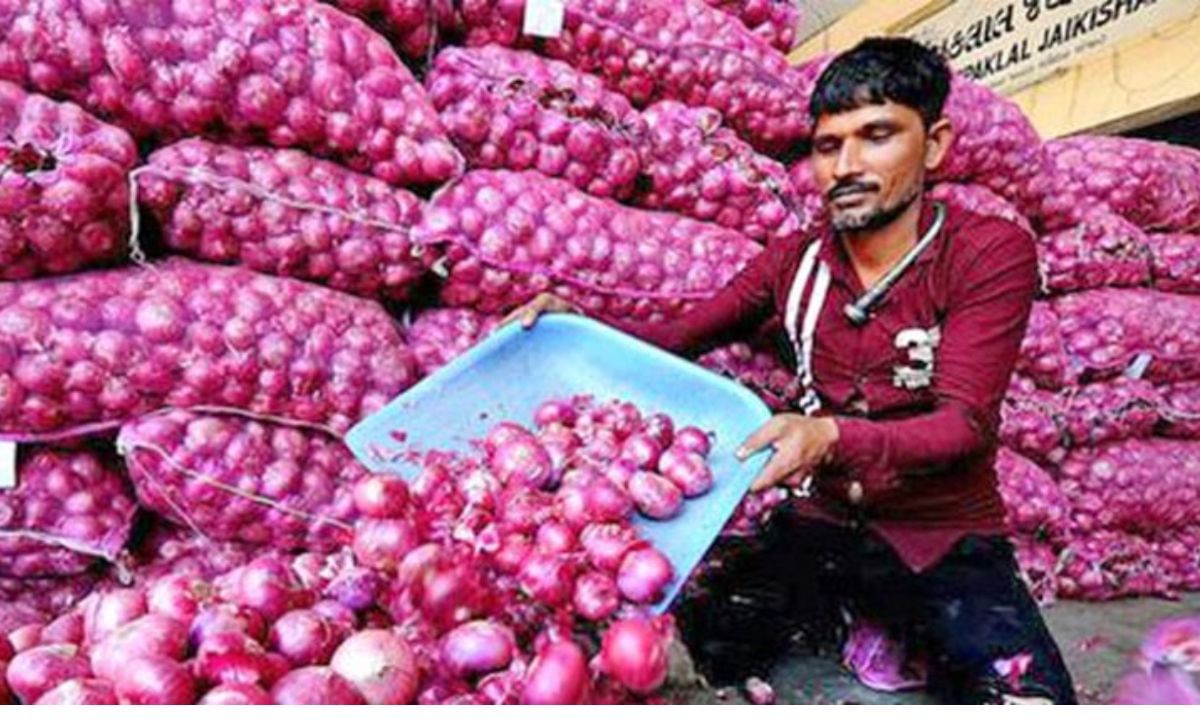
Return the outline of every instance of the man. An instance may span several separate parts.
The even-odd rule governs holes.
[[[955,133],[942,114],[950,83],[949,70],[935,53],[909,40],[869,39],[834,60],[817,82],[810,108],[814,123],[810,166],[824,198],[826,220],[812,238],[770,245],[717,295],[671,323],[617,325],[674,352],[693,351],[734,330],[753,327],[774,315],[783,322],[805,391],[797,412],[777,415],[749,437],[738,452],[742,460],[765,448],[775,451],[754,484],[755,491],[783,484],[797,495],[773,519],[755,550],[729,565],[712,583],[712,592],[678,610],[684,636],[709,678],[722,682],[764,672],[795,630],[817,628],[843,609],[882,623],[928,659],[931,690],[948,702],[1075,702],[1071,679],[1031,597],[1018,576],[994,469],[999,407],[1010,379],[1036,287],[1036,255],[1031,237],[1009,222],[927,202],[922,195],[927,175],[941,165]],[[573,310],[549,294],[514,313],[529,327],[540,313]]]

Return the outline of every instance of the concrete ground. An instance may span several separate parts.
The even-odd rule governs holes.
[[[1171,617],[1200,614],[1200,594],[1189,594],[1177,601],[1150,599],[1121,600],[1102,603],[1059,602],[1043,610],[1049,627],[1057,640],[1075,680],[1082,703],[1105,703],[1110,699],[1116,683],[1125,670],[1128,657],[1139,645],[1146,632],[1158,621]],[[796,653],[781,659],[769,680],[776,692],[779,704],[927,704],[935,701],[920,691],[892,694],[875,692],[859,684],[851,674],[841,668],[837,657]],[[746,702],[737,690],[680,689],[672,693],[677,701],[693,704],[740,704]]]

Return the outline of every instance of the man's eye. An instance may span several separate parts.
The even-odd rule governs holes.
[[[888,129],[877,129],[871,131],[868,135],[869,139],[877,142],[889,139],[894,133]]]
[[[814,149],[818,154],[827,155],[837,152],[837,143],[816,143]]]

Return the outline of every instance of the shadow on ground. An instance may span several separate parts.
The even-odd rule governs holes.
[[[1076,683],[1081,703],[1104,703],[1110,699],[1117,681],[1125,670],[1128,658],[1137,648],[1147,631],[1158,621],[1171,617],[1200,614],[1200,594],[1189,594],[1177,601],[1150,599],[1121,600],[1102,603],[1060,602],[1044,610],[1046,619],[1065,656]],[[781,659],[769,680],[782,704],[928,704],[936,701],[924,692],[913,692],[892,694],[875,692],[857,683],[853,676],[841,668],[837,657],[796,653]],[[725,691],[706,689],[676,689],[672,694],[677,701],[692,704],[745,704],[745,700],[735,688]]]

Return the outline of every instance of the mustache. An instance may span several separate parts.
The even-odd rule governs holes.
[[[832,200],[843,195],[854,193],[863,193],[877,191],[879,188],[877,184],[858,181],[850,181],[835,185],[826,195],[827,199]]]

